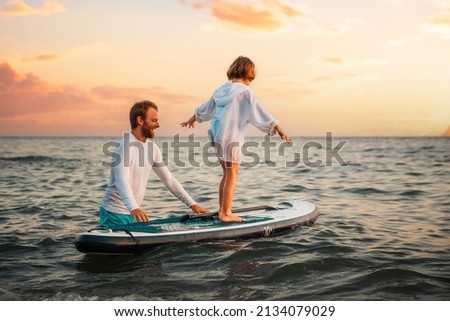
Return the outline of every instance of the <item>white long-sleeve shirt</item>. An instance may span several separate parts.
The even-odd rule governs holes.
[[[254,95],[248,86],[239,82],[227,82],[215,91],[209,100],[195,110],[196,121],[201,122],[211,120],[210,132],[210,138],[216,146],[216,153],[218,144],[221,149],[221,155],[217,155],[221,160],[237,163],[240,161],[240,151],[245,137],[246,127],[250,124],[266,133],[270,133],[278,122],[265,110],[260,102]],[[233,146],[239,146],[239,148],[233,148]]]
[[[158,146],[152,141],[148,140],[144,143],[136,139],[132,133],[126,133],[117,146],[112,152],[115,159],[111,167],[111,173],[101,205],[105,209],[112,212],[122,214],[129,214],[133,209],[140,208],[144,198],[146,189],[151,170],[154,171],[172,194],[189,207],[196,203],[189,195],[164,164],[161,152]]]

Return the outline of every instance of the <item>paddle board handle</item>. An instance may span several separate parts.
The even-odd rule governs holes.
[[[184,215],[180,218],[180,222],[184,222],[190,220],[202,218],[211,218],[218,215],[218,211],[214,212],[201,214],[192,213]],[[234,209],[232,213],[240,213],[259,210],[277,210],[278,208],[272,206],[264,205],[262,206],[258,206],[243,208]]]

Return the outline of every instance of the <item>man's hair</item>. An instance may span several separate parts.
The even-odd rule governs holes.
[[[158,111],[158,108],[156,104],[150,101],[146,100],[138,102],[137,102],[131,107],[129,115],[130,121],[131,129],[135,129],[138,126],[137,119],[140,115],[142,117],[140,118],[145,118],[147,114],[147,109],[152,108]]]
[[[248,58],[243,56],[239,56],[230,66],[227,72],[227,76],[229,80],[236,79],[247,79],[251,81],[255,78],[256,75],[255,70],[255,64]]]

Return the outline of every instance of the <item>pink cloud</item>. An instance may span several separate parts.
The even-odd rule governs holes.
[[[38,107],[40,112],[55,110],[58,106],[65,104],[71,107],[81,106],[90,101],[83,93],[68,87],[53,86],[43,81],[39,78],[31,74],[21,75],[16,72],[7,64],[0,64],[0,118],[3,117],[17,115],[35,114]]]
[[[43,54],[39,55],[31,57],[26,57],[22,58],[22,61],[27,62],[34,62],[51,61],[61,59],[63,56],[55,54]]]
[[[19,76],[8,64],[4,63],[0,65],[0,91],[1,93],[2,89],[3,86],[7,86],[14,83]]]
[[[66,86],[52,84],[32,74],[21,74],[14,70],[9,64],[0,63],[0,135],[112,135],[119,134],[129,129],[128,116],[129,109],[134,102],[145,99],[151,99],[164,110],[165,127],[181,121],[177,112],[178,107],[186,104],[193,105],[195,101],[194,97],[172,93],[167,89],[160,87],[141,88],[125,87],[100,86],[87,90]]]
[[[181,1],[186,4],[197,10],[208,10],[214,18],[233,27],[242,28],[253,30],[262,30],[271,31],[280,29],[286,26],[287,20],[304,15],[301,11],[281,0],[266,0],[246,2],[231,0],[211,0],[206,2],[196,1]]]
[[[4,8],[0,8],[0,15],[6,15],[15,16],[22,15],[20,16],[27,15],[49,15],[64,11],[65,9],[63,5],[56,0],[50,1],[45,2],[41,8],[34,8],[28,5],[22,0],[9,0]]]

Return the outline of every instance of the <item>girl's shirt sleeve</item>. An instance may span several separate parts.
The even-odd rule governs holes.
[[[195,114],[197,122],[201,123],[201,122],[210,120],[214,117],[216,110],[216,105],[212,96],[206,103],[200,106],[195,110]]]
[[[250,91],[246,92],[248,100],[250,107],[249,117],[248,122],[265,133],[270,133],[277,124],[279,122],[273,118],[264,108],[258,99],[257,99]]]

